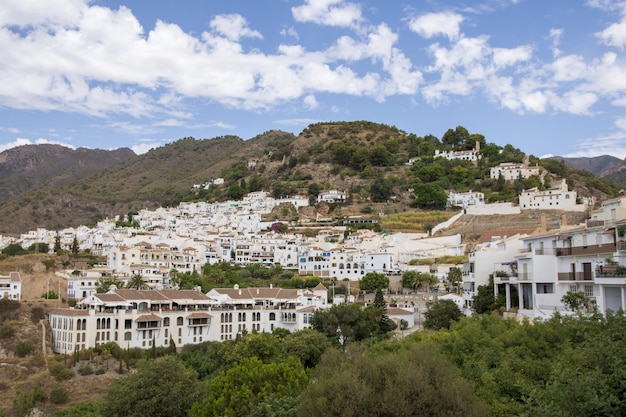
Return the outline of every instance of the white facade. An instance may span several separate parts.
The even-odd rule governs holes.
[[[453,206],[465,208],[469,206],[480,205],[484,205],[484,193],[480,192],[476,192],[468,191],[470,192],[458,193],[449,192],[447,203],[448,206]]]
[[[584,211],[588,209],[592,200],[588,200],[583,204],[577,204],[577,192],[569,191],[565,178],[559,184],[544,191],[539,190],[535,187],[531,189],[522,191],[519,197],[519,205],[522,210],[551,210],[580,211]]]
[[[462,285],[463,289],[462,296],[464,301],[463,307],[468,313],[472,308],[473,298],[477,293],[478,286],[483,286],[489,284],[489,276],[497,271],[509,273],[509,275],[517,273],[517,265],[514,260],[521,250],[523,243],[521,238],[525,236],[516,235],[509,237],[494,237],[491,241],[477,245],[473,251],[468,254],[468,260],[464,263],[462,273]]]
[[[10,272],[9,275],[0,275],[0,299],[21,300],[21,289],[22,285],[21,278],[19,272]]]
[[[444,158],[448,160],[460,160],[469,161],[476,164],[481,157],[480,152],[479,145],[477,142],[477,147],[471,150],[465,151],[445,151],[435,150],[434,158]]]
[[[330,190],[319,194],[317,198],[317,202],[336,203],[346,203],[346,192],[341,192],[337,190]]]
[[[79,303],[80,309],[52,309],[49,314],[49,321],[52,329],[53,351],[62,354],[90,348],[103,343],[114,342],[122,347],[135,348],[166,347],[170,345],[170,340],[178,347],[210,341],[220,341],[233,339],[246,332],[271,332],[278,327],[294,331],[309,327],[310,319],[315,310],[326,303],[326,291],[318,288],[303,293],[289,289],[257,288],[241,289],[237,288],[215,289],[206,294],[193,290],[118,290],[103,294],[94,294]]]
[[[530,167],[523,163],[512,163],[508,162],[506,163],[502,163],[490,169],[490,178],[496,180],[502,177],[506,181],[514,181],[520,179],[526,179],[532,176],[540,176],[541,172],[540,166]]]

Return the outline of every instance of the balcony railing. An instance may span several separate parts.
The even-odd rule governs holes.
[[[616,250],[616,245],[612,243],[601,245],[592,245],[572,247],[560,248],[556,248],[556,256],[576,256],[585,255],[608,254],[613,254]]]
[[[597,267],[595,273],[597,277],[602,277],[606,278],[615,277],[626,277],[626,266],[616,265],[605,265]]]
[[[558,273],[558,281],[593,281],[593,276],[591,273],[577,272],[567,272],[565,273]]]

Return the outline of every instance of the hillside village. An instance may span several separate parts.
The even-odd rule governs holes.
[[[602,312],[626,307],[625,278],[619,262],[626,228],[626,198],[601,202],[601,208],[593,211],[594,199],[578,197],[563,181],[545,190],[531,189],[521,192],[519,207],[508,203],[486,204],[482,192],[448,193],[448,205],[461,211],[427,233],[377,233],[367,228],[349,232],[348,224],[377,222],[373,216],[354,216],[326,226],[327,218],[303,216],[285,223],[277,221],[276,210],[301,213],[310,203],[307,195],[276,199],[261,191],[247,194],[241,201],[180,203],[178,207],[136,211],[123,218],[101,221],[94,227],[67,228],[58,232],[41,228],[23,234],[17,239],[3,238],[3,247],[15,242],[26,248],[35,244],[47,244],[51,251],[57,245],[68,252],[76,244],[80,250],[106,258],[106,264],[84,269],[67,269],[56,272],[67,284],[67,293],[60,296],[76,302],[76,307],[50,310],[54,352],[63,353],[89,348],[110,340],[133,347],[168,346],[171,338],[178,346],[212,340],[229,340],[244,331],[273,331],[277,326],[292,330],[306,328],[313,312],[338,302],[351,301],[351,294],[327,301],[329,288],[323,285],[308,290],[216,288],[205,294],[197,290],[179,290],[172,273],[200,273],[205,264],[227,263],[237,265],[261,264],[268,267],[278,265],[299,275],[318,277],[327,283],[346,282],[356,290],[359,280],[369,272],[390,276],[389,294],[413,293],[413,289],[402,288],[402,274],[411,270],[435,275],[440,284],[433,289],[451,288],[447,277],[452,268],[462,268],[462,280],[456,294],[447,294],[469,316],[476,291],[493,277],[493,292],[505,296],[507,316],[544,318],[567,311],[561,299],[568,292],[584,292],[586,305]],[[558,230],[548,230],[544,221],[525,233],[495,236],[468,249],[461,234],[439,235],[465,214],[484,216],[516,214],[534,210],[590,213],[585,224],[567,225],[565,214]],[[525,164],[502,164],[491,169],[491,175],[509,181],[543,173],[539,168]],[[416,325],[415,302],[397,296],[390,317],[410,328]],[[113,276],[128,288],[134,278],[140,277],[141,285],[134,284],[134,290],[114,287],[106,294],[96,294],[99,281]],[[20,299],[20,281],[17,273],[3,278],[4,297]],[[316,197],[318,203],[343,203],[347,199],[345,190],[325,190]],[[474,151],[442,153],[439,157],[475,160],[480,156]],[[423,261],[467,256],[462,264]],[[220,186],[220,178],[194,188]],[[301,232],[315,226],[314,237]]]

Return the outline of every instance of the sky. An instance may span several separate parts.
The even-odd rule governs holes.
[[[460,126],[485,136],[487,142],[503,146],[510,144],[533,156],[589,157],[603,155],[626,158],[626,1],[608,0],[425,0],[421,1],[295,0],[0,0],[0,151],[26,144],[55,143],[74,148],[114,149],[127,146],[139,154],[185,137],[204,139],[233,134],[245,140],[274,129],[300,134],[311,122],[364,120],[392,125],[408,133],[441,137],[448,129]]]

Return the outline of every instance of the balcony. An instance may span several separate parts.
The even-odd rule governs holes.
[[[558,273],[558,281],[593,281],[593,277],[591,273],[577,272],[566,272],[564,273]]]
[[[611,254],[616,252],[616,245],[612,243],[602,245],[590,245],[584,246],[572,247],[556,248],[556,256],[577,256],[588,255],[607,254]]]
[[[595,271],[596,277],[604,278],[619,277],[626,277],[626,266],[616,265],[604,265],[602,266],[598,266]]]

